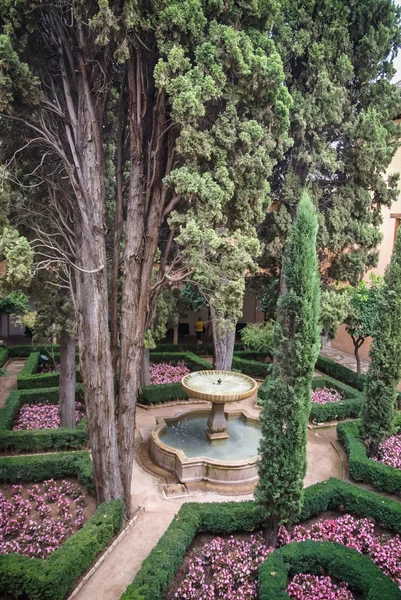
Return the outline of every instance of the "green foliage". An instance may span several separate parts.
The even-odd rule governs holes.
[[[351,297],[349,293],[347,293],[347,288],[343,289],[339,288],[329,288],[322,291],[321,295],[320,318],[321,330],[330,339],[335,339],[339,327],[349,315],[351,306]]]
[[[353,479],[366,483],[372,484],[378,490],[397,494],[401,494],[401,471],[395,468],[371,459],[367,457],[366,448],[360,433],[359,426],[359,422],[354,422],[350,423],[342,423],[337,426],[337,432],[338,438],[343,444],[348,455],[349,471]],[[401,419],[398,417],[395,424],[397,430],[401,430]]]
[[[33,345],[29,344],[25,345],[11,346],[7,348],[10,358],[28,358],[33,353],[37,352],[40,354],[47,354],[47,355],[60,352],[60,346],[51,344],[45,344]]]
[[[207,306],[205,295],[200,291],[199,287],[191,283],[187,283],[181,291],[181,296],[184,301],[188,306],[189,309],[194,312],[198,312]]]
[[[88,443],[88,433],[86,425],[86,419],[81,420],[79,424],[73,429],[67,428],[13,431],[12,428],[16,417],[23,404],[58,404],[59,388],[46,388],[21,391],[13,391],[9,394],[4,407],[0,409],[0,452],[30,452],[68,450],[74,450],[86,447]],[[76,400],[83,400],[83,389],[80,384],[76,389]]]
[[[342,382],[363,392],[366,376],[364,375],[359,375],[355,372],[347,367],[344,366],[325,356],[319,355],[316,364],[316,369],[328,375],[333,378]]]
[[[265,323],[248,323],[240,332],[241,340],[247,350],[258,352],[267,355],[272,355],[274,347],[274,325],[273,320]]]
[[[360,593],[368,600],[392,600],[401,599],[401,592],[396,583],[386,576],[370,557],[362,555],[358,551],[340,544],[308,540],[303,542],[293,542],[269,554],[259,570],[259,600],[289,600],[290,597],[286,591],[288,583],[288,578],[300,573],[320,574],[324,572],[343,582],[347,582],[353,591]]]
[[[59,386],[60,372],[36,374],[40,363],[40,352],[32,352],[29,356],[24,366],[17,376],[17,388],[20,390],[25,390],[35,388],[48,388]],[[77,366],[76,378],[77,382],[81,382],[82,380],[79,368]],[[42,347],[41,352],[46,352],[45,347]]]
[[[382,285],[383,278],[371,273],[369,285],[363,280],[355,287],[350,287],[347,292],[350,296],[350,312],[345,320],[346,330],[351,337],[355,346],[360,346],[367,337],[372,335],[373,328],[373,324],[377,308],[377,302],[379,291]]]
[[[320,388],[324,387],[338,391],[342,395],[342,400],[338,402],[332,402],[325,404],[312,403],[309,420],[316,423],[321,423],[329,421],[339,420],[350,418],[359,418],[363,403],[363,395],[352,388],[336,380],[329,377],[315,377],[312,381],[312,389]]]
[[[42,282],[42,287],[45,291],[42,295],[33,328],[33,340],[39,342],[60,336],[62,330],[66,330],[73,337],[75,337],[75,320],[73,303],[70,297],[62,290]]]
[[[162,537],[143,563],[132,584],[128,586],[120,600],[162,600],[166,590],[181,564],[183,556],[197,534],[203,532],[210,532],[216,534],[231,534],[237,532],[252,531],[263,526],[264,517],[263,510],[253,501],[244,502],[208,503],[185,503],[181,508]],[[305,489],[304,502],[299,520],[305,520],[330,510],[341,509],[361,517],[372,518],[376,523],[397,533],[401,533],[401,504],[346,482],[332,478],[327,481],[313,485]]]
[[[390,263],[385,272],[383,285],[378,294],[376,305],[376,314],[372,329],[373,340],[370,352],[371,361],[366,379],[364,410],[362,414],[362,427],[363,435],[369,446],[370,453],[375,453],[380,443],[392,433],[397,397],[397,387],[401,377],[401,235],[398,235]]]
[[[378,255],[377,249],[382,237],[380,230],[382,206],[389,206],[398,197],[397,175],[386,176],[386,170],[399,144],[398,128],[392,120],[401,113],[401,97],[397,85],[391,82],[395,72],[392,62],[400,44],[400,8],[393,0],[353,2],[342,0],[315,3],[308,0],[282,0],[273,29],[273,38],[284,65],[286,85],[293,99],[289,133],[294,142],[274,170],[272,180],[272,197],[276,204],[273,211],[269,213],[263,229],[263,241],[267,243],[263,265],[275,267],[279,264],[301,191],[306,184],[318,209],[319,221],[318,245],[323,278],[329,281],[349,281],[355,285],[367,270],[376,264]]]
[[[305,192],[299,204],[297,214],[286,249],[283,270],[284,293],[280,297],[277,310],[277,321],[275,331],[275,355],[271,379],[267,380],[265,397],[261,413],[262,437],[259,448],[260,460],[258,466],[260,479],[255,492],[255,499],[263,508],[266,519],[277,528],[278,523],[295,519],[301,510],[303,494],[303,482],[306,471],[307,424],[311,406],[311,384],[314,367],[319,349],[319,299],[320,286],[317,268],[316,244],[317,221],[313,206]]]
[[[7,265],[5,277],[1,281],[1,286],[2,290],[6,291],[18,288],[24,288],[29,286],[32,278],[32,268],[34,253],[27,239],[19,235],[18,231],[10,226],[6,226],[3,230],[0,236],[0,259],[7,261]],[[0,57],[1,55],[1,39],[5,36],[0,36]],[[0,81],[1,79],[1,67],[0,69]]]
[[[247,375],[251,377],[262,378],[264,379],[267,375],[271,373],[272,365],[261,362],[246,359],[234,354],[232,361],[232,368],[235,370]]]
[[[6,348],[0,348],[0,367],[4,367],[3,366],[7,361],[9,357],[8,349]]]
[[[31,308],[29,304],[29,298],[23,292],[19,291],[14,291],[2,298],[0,298],[0,313],[13,314],[11,313],[21,314],[25,313],[30,312]]]

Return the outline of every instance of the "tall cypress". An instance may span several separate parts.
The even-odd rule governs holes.
[[[397,395],[397,386],[401,377],[401,235],[398,234],[390,263],[386,269],[383,285],[378,295],[372,334],[373,340],[370,353],[371,361],[365,387],[365,401],[362,416],[361,432],[364,438],[368,443],[368,455],[373,455],[377,452],[379,444],[392,433]]]
[[[259,483],[255,491],[255,499],[262,507],[266,516],[266,540],[269,545],[276,546],[279,523],[295,519],[302,507],[303,483],[306,471],[307,426],[311,403],[311,381],[319,347],[319,323],[320,286],[317,265],[316,243],[317,229],[317,217],[309,196],[303,192],[285,252],[282,274],[282,293],[279,299],[275,329],[275,353],[272,376],[268,383],[261,415],[262,437],[259,449]]]

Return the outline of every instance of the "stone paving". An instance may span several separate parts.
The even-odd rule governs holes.
[[[354,356],[336,349],[327,346],[321,349],[320,354],[321,354],[350,369],[356,372],[356,360]],[[369,361],[365,360],[361,360],[361,373],[367,373],[369,366]]]
[[[0,409],[4,406],[9,393],[13,390],[17,388],[17,377],[19,373],[23,367],[26,359],[16,358],[11,358],[4,366],[7,372],[7,376],[0,378]]]

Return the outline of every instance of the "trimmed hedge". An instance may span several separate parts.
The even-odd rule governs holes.
[[[37,371],[41,362],[40,352],[32,352],[29,356],[24,366],[18,375],[17,380],[17,388],[20,390],[55,387],[59,386],[60,372],[37,374]],[[77,366],[76,377],[77,383],[82,381],[79,368]]]
[[[128,586],[120,600],[161,600],[179,567],[190,544],[198,533],[209,532],[216,534],[234,533],[238,531],[252,531],[263,526],[263,513],[252,500],[242,502],[208,503],[186,503],[182,506],[165,533],[143,563],[132,584]],[[359,516],[372,518],[380,525],[397,533],[401,533],[401,503],[381,496],[346,482],[332,478],[327,481],[310,486],[305,490],[304,503],[300,520],[304,520],[328,510],[340,508]]]
[[[370,557],[363,555],[351,548],[335,543],[308,540],[303,542],[293,542],[271,553],[260,567],[259,574],[259,600],[289,600],[290,598],[286,590],[289,577],[302,573],[321,574],[322,569],[341,581],[348,583],[352,591],[361,592],[366,600],[401,600],[401,591],[396,583],[384,574],[374,563]]]
[[[188,396],[185,392],[181,384],[182,383],[171,383],[169,384],[159,384],[147,386],[143,388],[139,395],[138,401],[142,404],[147,405],[156,404],[160,404],[171,401],[178,400],[187,400]]]
[[[30,353],[36,352],[49,354],[49,352],[60,352],[60,346],[51,344],[40,344],[36,345],[26,344],[27,345],[8,346],[7,349],[9,353],[9,357],[25,358],[29,357]]]
[[[0,367],[4,367],[2,366],[7,362],[8,358],[8,349],[6,348],[0,348]]]
[[[185,363],[191,371],[209,370],[213,369],[212,363],[198,356],[191,352],[153,352],[150,356],[150,363],[169,363],[173,365],[176,365],[181,362],[185,362]]]
[[[114,536],[122,527],[124,511],[123,500],[118,500],[101,504],[86,525],[72,536],[57,550],[46,559],[29,558],[15,553],[0,556],[0,594],[10,594],[14,597],[25,597],[29,600],[63,600],[85,571],[91,566],[99,552],[103,550]],[[21,481],[38,482],[48,478],[55,478],[77,476],[90,493],[94,493],[92,466],[88,452],[78,452],[74,453],[62,453],[44,456],[0,458],[0,482],[17,483]]]
[[[203,344],[199,345],[195,344],[160,344],[155,348],[150,350],[150,354],[161,352],[163,353],[168,352],[191,352],[198,355],[212,355],[214,350],[213,344]],[[236,343],[234,346],[234,352],[242,351],[244,347],[241,343]]]
[[[349,468],[349,472],[354,480],[371,484],[378,490],[397,494],[401,493],[401,471],[393,467],[371,459],[367,457],[364,444],[359,434],[359,422],[344,423],[337,425],[337,432],[338,438],[344,446],[348,456]],[[401,416],[397,414],[396,423],[397,430],[401,429]]]
[[[351,387],[329,377],[314,377],[312,381],[312,389],[323,388],[333,389],[339,392],[343,399],[338,402],[333,402],[325,404],[312,403],[310,415],[310,420],[317,423],[350,418],[358,418],[363,404],[363,394]]]
[[[242,373],[252,377],[263,378],[267,377],[271,372],[272,365],[243,358],[242,358],[234,354],[232,364],[233,369],[240,371]]]
[[[344,383],[361,391],[363,391],[366,379],[365,375],[358,376],[357,373],[327,357],[320,355],[319,356],[316,363],[316,369]]]
[[[12,391],[7,398],[5,406],[0,411],[0,451],[4,452],[17,450],[23,452],[69,449],[75,450],[86,447],[88,443],[88,434],[85,417],[74,429],[64,428],[55,429],[23,430],[16,431],[12,430],[15,419],[21,407],[25,404],[35,404],[39,403],[52,404],[57,404],[59,400],[58,396],[59,388],[46,388],[20,391]],[[76,385],[76,398],[81,399],[83,395],[83,385]]]

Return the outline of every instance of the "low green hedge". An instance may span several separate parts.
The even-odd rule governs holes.
[[[358,418],[363,404],[363,394],[355,389],[327,376],[325,377],[315,377],[312,381],[312,389],[324,388],[333,389],[339,392],[342,396],[342,400],[338,402],[333,402],[324,404],[312,403],[310,417],[311,422],[319,423],[350,418]]]
[[[212,364],[208,361],[198,356],[191,352],[153,352],[150,356],[150,363],[168,363],[174,365],[176,365],[181,362],[185,362],[185,363],[191,371],[209,370],[213,368]]]
[[[52,352],[60,352],[60,346],[51,344],[41,344],[35,345],[28,344],[24,345],[11,346],[7,347],[9,354],[9,358],[27,358],[30,354],[34,352],[38,352],[44,354],[48,354]]]
[[[198,355],[212,355],[214,350],[213,344],[203,344],[199,345],[195,344],[160,344],[155,348],[150,350],[150,354],[161,352],[163,353],[168,352],[191,352]],[[236,343],[234,346],[234,352],[242,351],[244,347],[241,343]]]
[[[70,592],[77,581],[92,564],[99,552],[103,550],[122,527],[124,509],[122,499],[101,504],[86,525],[72,536],[57,550],[46,559],[29,558],[15,553],[0,556],[0,594],[9,594],[18,598],[23,597],[29,600],[62,600]],[[22,481],[37,482],[50,478],[77,476],[90,493],[94,493],[92,467],[88,452],[72,452],[43,456],[0,458],[0,481],[7,483],[18,483]]]
[[[363,391],[366,377],[365,375],[358,376],[357,373],[327,357],[320,355],[319,356],[316,363],[316,369],[344,383],[361,391]]]
[[[59,383],[60,377],[60,372],[37,374],[37,371],[41,363],[40,352],[32,352],[29,356],[24,366],[18,375],[17,380],[17,389],[22,390],[40,388],[58,387]],[[82,381],[79,368],[77,366],[76,379],[78,383]]]
[[[171,401],[178,400],[187,400],[188,396],[185,392],[181,384],[182,383],[171,383],[169,384],[157,384],[144,387],[140,393],[138,399],[140,403],[145,405],[160,404]]]
[[[232,368],[241,372],[251,377],[264,378],[268,376],[271,372],[272,365],[243,358],[234,355],[232,362]]]
[[[8,349],[6,348],[0,348],[0,367],[3,367],[6,362],[7,362],[8,358]]]
[[[120,600],[161,600],[181,563],[186,551],[197,534],[203,532],[210,532],[216,534],[223,534],[255,530],[263,525],[263,513],[252,500],[243,502],[211,503],[186,503],[182,506],[165,533],[143,563],[132,584],[128,586]],[[299,520],[301,521],[329,510],[340,509],[360,516],[374,519],[378,525],[392,530],[397,533],[401,533],[401,503],[360,488],[352,484],[332,478],[327,481],[308,487],[305,492],[303,509]]]
[[[397,494],[401,493],[401,471],[395,468],[371,459],[367,457],[364,444],[359,434],[359,422],[353,422],[351,423],[342,423],[337,426],[337,432],[338,438],[344,446],[348,456],[349,471],[353,479],[371,484],[380,491],[384,491]],[[401,430],[401,417],[397,414],[396,423],[396,429]]]
[[[16,417],[21,407],[25,404],[58,404],[59,388],[46,388],[44,389],[20,390],[12,391],[7,398],[5,406],[0,410],[0,451],[6,452],[13,451],[26,452],[67,449],[74,450],[86,447],[88,443],[88,434],[85,417],[73,430],[68,428],[12,431],[12,428]],[[76,385],[76,399],[83,399],[83,385]]]
[[[302,573],[308,573],[319,575],[323,570],[341,581],[348,583],[352,591],[362,593],[365,600],[401,600],[401,591],[396,583],[386,576],[374,563],[370,557],[361,554],[355,550],[336,543],[309,540],[302,542],[293,542],[269,554],[259,570],[259,600],[289,600],[290,597],[286,591],[289,577]]]

